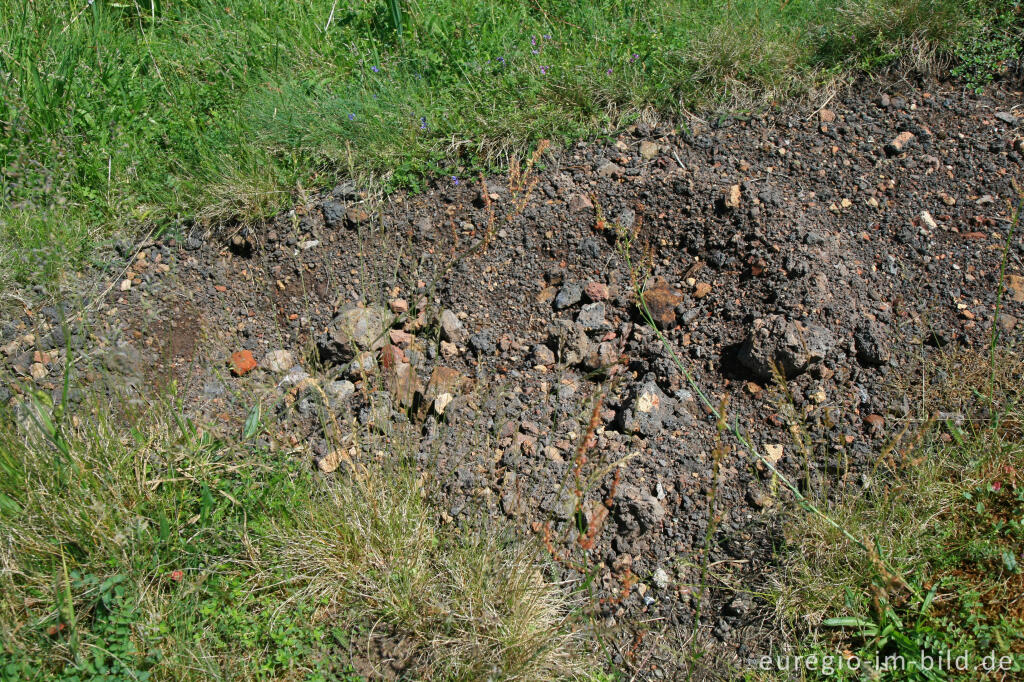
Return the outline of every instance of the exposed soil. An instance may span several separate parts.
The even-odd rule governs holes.
[[[771,608],[757,596],[781,538],[777,510],[790,497],[766,466],[721,429],[638,309],[634,285],[645,285],[648,308],[697,385],[758,450],[805,493],[818,498],[873,485],[880,446],[925,417],[900,385],[926,392],[933,377],[920,377],[921,358],[947,347],[987,345],[995,327],[1005,343],[1019,343],[1024,312],[1024,240],[1011,230],[1012,179],[1024,176],[1024,108],[1020,92],[1003,83],[978,96],[946,82],[879,84],[863,81],[820,111],[690,122],[688,130],[636,127],[612,142],[549,151],[521,184],[504,177],[446,183],[418,196],[393,195],[380,207],[347,185],[307,199],[265,226],[224,239],[191,237],[144,245],[122,281],[92,307],[86,328],[72,330],[85,376],[73,400],[100,384],[130,405],[142,383],[175,380],[188,412],[215,419],[235,434],[257,401],[273,414],[264,444],[334,477],[348,474],[324,436],[323,399],[343,430],[373,432],[384,440],[408,442],[447,523],[481,524],[500,519],[544,544],[551,578],[588,582],[590,623],[600,632],[616,665],[644,679],[675,679],[686,666],[698,609],[697,640],[714,652],[707,665],[725,678],[769,651],[775,636]],[[15,394],[28,381],[59,394],[61,362],[53,308],[12,320],[2,328],[5,364]],[[248,349],[261,367],[233,377],[229,357]]]

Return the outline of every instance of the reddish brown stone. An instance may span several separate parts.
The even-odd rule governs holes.
[[[666,282],[663,278],[655,277],[649,281],[643,295],[643,299],[655,323],[662,329],[669,328],[675,325],[676,321],[675,307],[684,301],[684,295]]]
[[[380,357],[380,365],[386,369],[393,368],[399,364],[408,362],[406,355],[397,345],[389,344],[382,349]]]
[[[414,340],[415,337],[411,334],[405,331],[397,329],[393,329],[388,332],[392,343],[393,344],[402,348],[406,348],[410,346]]]
[[[588,299],[595,302],[603,301],[609,299],[609,290],[607,285],[596,281],[590,281],[585,286],[584,292]]]
[[[257,367],[257,363],[249,349],[233,352],[230,359],[231,371],[235,376],[241,376],[249,372]]]
[[[1011,274],[1006,277],[1007,290],[1014,302],[1024,302],[1024,277],[1012,274]]]

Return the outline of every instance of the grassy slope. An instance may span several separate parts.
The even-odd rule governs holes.
[[[284,204],[295,187],[321,185],[338,176],[371,172],[411,186],[426,174],[462,174],[542,135],[594,135],[650,107],[666,112],[742,92],[766,99],[807,86],[821,70],[891,59],[893,45],[912,34],[957,42],[982,70],[1010,54],[1005,39],[991,28],[989,7],[1012,8],[1020,3],[946,0],[643,2],[403,2],[401,38],[386,4],[312,2],[169,2],[150,15],[147,4],[66,4],[0,0],[0,191],[0,284],[53,282],[92,256],[102,240],[196,217],[212,220],[256,217]],[[521,552],[440,531],[403,472],[390,472],[374,486],[332,489],[311,481],[243,440],[216,442],[162,413],[130,430],[96,410],[85,427],[62,426],[62,436],[0,422],[0,642],[0,678],[91,677],[98,668],[118,678],[149,672],[158,678],[344,678],[352,672],[330,666],[353,643],[353,624],[387,621],[422,642],[439,677],[479,677],[475,661],[503,661],[507,671],[540,665],[566,674],[581,667],[557,622],[558,594],[532,583],[532,565]],[[494,617],[466,622],[432,619],[447,599],[473,604]],[[530,597],[513,603],[479,589],[479,576],[497,574]],[[836,581],[863,595],[870,587],[838,569]],[[365,605],[352,594],[381,594],[382,600]],[[463,633],[435,647],[437,633]],[[853,600],[852,612],[864,617],[864,601]],[[294,549],[312,546],[321,551],[302,556]],[[521,602],[540,610],[516,611]]]
[[[217,679],[362,680],[350,663],[370,651],[369,632],[402,636],[419,674],[432,679],[476,680],[500,670],[510,679],[557,679],[581,676],[587,662],[563,621],[570,606],[560,588],[542,579],[531,547],[509,538],[500,528],[440,528],[413,474],[384,466],[361,475],[317,480],[296,458],[268,452],[253,438],[216,439],[180,419],[171,407],[158,403],[130,430],[99,407],[82,420],[63,418],[41,400],[26,406],[20,426],[0,418],[0,680],[202,680]]]
[[[741,91],[766,100],[809,85],[823,69],[890,58],[894,44],[912,34],[940,42],[961,35],[969,17],[990,18],[996,5],[1005,13],[1014,0],[781,0],[667,0],[574,2],[563,0],[389,0],[385,2],[262,0],[117,3],[98,0],[94,4],[0,0],[0,237],[0,265],[10,279],[33,283],[58,277],[66,266],[76,267],[104,237],[175,225],[183,219],[233,220],[258,217],[283,206],[296,186],[322,186],[338,176],[369,172],[392,183],[416,186],[424,176],[462,173],[503,159],[504,153],[541,137],[593,135],[627,120],[649,106],[670,115],[684,105],[705,104]]]
[[[979,402],[967,396],[993,396],[990,409],[957,411],[982,418],[957,425],[951,420],[917,434],[910,433],[894,448],[879,455],[874,484],[863,493],[829,504],[828,515],[874,551],[864,551],[819,516],[797,513],[788,524],[786,574],[778,598],[784,622],[806,639],[803,653],[829,657],[838,679],[875,679],[899,681],[946,679],[927,662],[960,658],[967,671],[954,671],[962,679],[983,679],[985,657],[995,655],[988,669],[994,680],[1018,679],[1024,672],[1024,456],[1020,379],[1024,358],[1019,350],[998,350],[991,365],[987,354],[968,350],[947,358],[955,369],[934,390],[948,399],[936,404],[946,409]],[[840,651],[857,656],[865,665],[858,673],[842,669]],[[888,669],[871,678],[866,666],[901,655],[907,667],[893,658]]]

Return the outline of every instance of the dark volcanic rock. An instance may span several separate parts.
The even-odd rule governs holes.
[[[810,364],[823,360],[834,343],[834,337],[828,330],[816,325],[803,325],[779,315],[763,319],[754,320],[752,330],[740,350],[738,358],[741,364],[762,380],[771,380],[777,371],[787,380],[804,372]]]
[[[854,339],[857,359],[865,365],[874,366],[884,365],[889,361],[890,353],[885,337],[879,324],[873,321],[865,321],[858,325],[854,334]]]

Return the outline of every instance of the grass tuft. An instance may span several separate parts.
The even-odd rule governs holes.
[[[997,410],[960,426],[950,416],[917,447],[879,461],[872,483],[863,493],[831,503],[826,511],[838,525],[871,549],[865,553],[833,525],[811,515],[795,513],[787,524],[788,552],[778,602],[783,622],[806,637],[807,652],[839,659],[841,650],[875,666],[878,680],[939,680],[921,661],[951,658],[969,661],[975,674],[987,655],[1006,662],[1006,680],[1024,670],[1024,571],[1019,561],[1024,537],[1024,445],[1021,440],[1020,378],[1002,375],[996,395],[1001,399]],[[957,357],[964,371],[948,378],[956,393],[965,394],[964,383],[973,378],[978,392],[988,385],[989,358],[975,351],[973,361],[960,353]],[[1002,349],[1000,366],[1018,366],[1020,355]],[[877,662],[900,656],[905,661],[883,671]],[[860,674],[847,670],[840,679],[860,679]]]
[[[542,579],[530,547],[508,537],[500,529],[487,533],[441,526],[410,473],[378,466],[359,479],[316,479],[291,454],[270,452],[248,440],[213,438],[168,407],[154,406],[136,426],[128,429],[103,408],[89,408],[90,421],[64,418],[40,397],[0,425],[0,680],[145,679],[362,679],[402,651],[406,674],[428,679],[558,679],[583,677],[589,663],[565,621],[570,605],[562,588]],[[384,634],[403,642],[375,658],[364,655]]]

